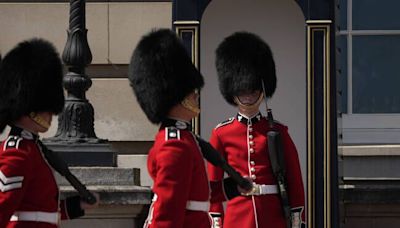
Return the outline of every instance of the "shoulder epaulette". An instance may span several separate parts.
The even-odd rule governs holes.
[[[4,145],[4,150],[13,148],[18,149],[19,145],[20,142],[23,138],[19,136],[16,136],[10,135],[7,139]]]
[[[216,129],[220,127],[224,126],[233,122],[235,118],[233,117],[229,118],[229,119],[222,122],[218,124],[215,128]]]
[[[165,140],[167,141],[172,139],[176,139],[180,140],[180,130],[178,128],[174,127],[166,127],[165,132]]]

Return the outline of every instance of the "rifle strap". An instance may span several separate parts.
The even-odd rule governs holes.
[[[89,191],[87,189],[85,185],[84,185],[71,173],[67,164],[61,157],[60,155],[56,154],[56,153],[45,146],[42,141],[38,140],[37,142],[46,160],[51,167],[57,172],[61,175],[66,178],[66,180],[70,183],[72,187],[76,189],[83,200],[90,204],[94,204],[98,201],[97,200],[93,194]]]
[[[268,139],[268,151],[273,173],[278,183],[281,200],[284,216],[286,217],[287,227],[291,227],[291,218],[290,207],[286,187],[285,165],[284,162],[284,154],[283,147],[280,132],[273,130],[267,133]]]
[[[281,137],[280,133],[277,131],[269,131],[267,135],[268,135],[268,150],[272,168],[274,175],[276,178],[281,175],[281,176],[285,177],[285,165],[284,160],[285,162],[283,151]]]

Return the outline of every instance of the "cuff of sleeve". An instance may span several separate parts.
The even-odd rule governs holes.
[[[65,201],[68,217],[70,219],[72,219],[86,215],[84,209],[83,211],[80,205],[81,201],[81,200],[80,196],[74,196],[72,197],[68,197]]]
[[[226,196],[228,200],[229,200],[237,196],[239,196],[241,195],[237,187],[237,185],[231,177],[230,177],[223,179],[224,191]]]
[[[215,228],[222,228],[222,215],[221,213],[211,212],[209,213],[212,218],[212,226],[210,227]]]
[[[303,208],[302,206],[300,207],[291,208],[291,219],[292,227],[297,228],[305,228],[306,226],[305,221],[303,221],[304,206]]]

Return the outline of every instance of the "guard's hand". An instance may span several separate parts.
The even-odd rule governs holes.
[[[247,190],[242,188],[238,185],[237,187],[239,192],[242,194],[240,195],[246,195],[252,192],[253,190],[254,189]],[[248,176],[244,176],[242,177],[246,179],[251,183],[252,187],[254,183],[253,183],[252,179]]]
[[[82,200],[81,199],[80,205],[83,210],[96,208],[98,207],[100,198],[99,194],[95,192],[92,192],[92,193],[96,199],[96,203],[92,204],[88,204],[88,203]]]

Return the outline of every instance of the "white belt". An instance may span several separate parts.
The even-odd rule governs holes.
[[[187,210],[200,211],[208,212],[210,207],[210,205],[209,201],[195,201],[191,200],[187,202],[186,208]]]
[[[187,210],[200,211],[208,212],[209,210],[210,205],[209,201],[199,201],[189,200],[188,202],[187,200],[186,208]],[[157,197],[158,198],[156,194],[155,193],[152,200],[153,202],[157,201]]]
[[[276,185],[253,184],[253,188],[251,191],[251,192],[243,194],[244,195],[248,196],[255,195],[255,196],[262,195],[271,194],[275,194],[279,193],[278,190],[278,186]]]
[[[17,211],[11,216],[10,221],[28,221],[41,222],[45,222],[58,225],[59,219],[59,213],[57,212],[50,212],[32,211]]]

